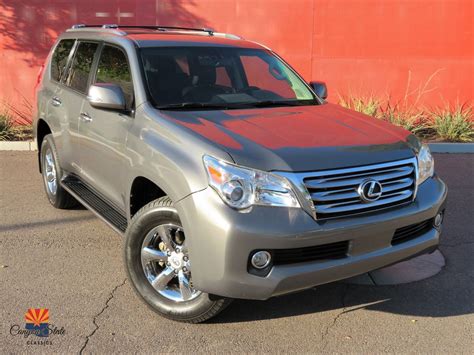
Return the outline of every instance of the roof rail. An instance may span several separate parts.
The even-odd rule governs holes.
[[[99,31],[104,30],[111,30],[115,31],[115,33],[123,36],[128,33],[119,30],[122,29],[148,29],[160,31],[165,31],[169,30],[176,31],[190,31],[206,33],[210,36],[232,39],[238,39],[243,40],[242,36],[238,36],[233,34],[216,32],[216,31],[210,28],[193,28],[189,27],[167,26],[158,26],[160,25],[152,26],[146,25],[142,26],[134,25],[129,25],[107,24],[88,25],[84,24],[74,24],[71,28],[67,30],[68,32],[78,30],[84,31],[88,28],[95,28]]]
[[[138,29],[142,28],[143,29],[151,29],[160,31],[173,30],[191,31],[204,32],[211,36],[216,32],[210,28],[194,28],[190,27],[168,26],[164,26],[156,25],[152,26],[148,25],[141,26],[135,25],[122,25],[112,24],[94,25],[80,24],[76,24],[71,27],[71,29],[93,28],[114,29],[118,29],[120,28],[125,29],[129,28],[130,29],[134,29],[134,28]]]

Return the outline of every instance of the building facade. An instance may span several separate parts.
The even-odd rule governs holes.
[[[375,96],[396,101],[407,99],[417,105],[438,106],[442,103],[471,102],[474,95],[474,49],[473,28],[474,8],[472,0],[119,0],[102,1],[82,0],[0,0],[0,101],[21,105],[33,101],[33,91],[39,69],[57,35],[75,23],[99,24],[112,23],[127,25],[171,25],[213,28],[221,32],[233,33],[269,46],[285,59],[308,80],[322,80],[328,83],[330,101],[337,102],[339,95]]]

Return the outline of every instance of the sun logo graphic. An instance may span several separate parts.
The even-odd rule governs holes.
[[[45,308],[29,308],[25,315],[26,322],[25,329],[31,330],[34,335],[41,337],[49,337],[49,310]]]

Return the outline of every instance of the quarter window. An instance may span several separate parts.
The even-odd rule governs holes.
[[[129,66],[125,53],[120,49],[116,47],[106,45],[102,50],[97,70],[96,79],[96,83],[110,83],[118,85],[122,90],[124,94],[126,102],[126,106],[128,109],[132,107],[133,103],[133,86]]]
[[[98,45],[97,43],[85,42],[80,42],[77,49],[68,78],[68,86],[82,93],[86,94],[88,86],[89,76],[94,58],[95,53],[97,49]]]
[[[52,57],[51,66],[51,78],[54,80],[59,82],[64,75],[68,58],[71,50],[74,44],[75,40],[71,39],[67,39],[65,40],[61,40],[57,46]]]

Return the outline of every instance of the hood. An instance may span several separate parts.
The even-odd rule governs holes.
[[[219,146],[229,154],[237,164],[268,171],[274,170],[287,171],[305,171],[340,168],[385,162],[413,157],[414,153],[412,147],[416,140],[409,132],[403,129],[334,104],[325,104],[314,106],[280,107],[217,111],[160,111],[164,117],[190,130],[195,134]]]

